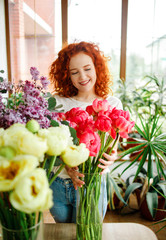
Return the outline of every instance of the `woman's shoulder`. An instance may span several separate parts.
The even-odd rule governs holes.
[[[108,95],[107,100],[112,107],[115,107],[119,109],[123,109],[123,107],[122,103],[120,99],[114,96],[109,96]]]
[[[63,97],[55,93],[54,95],[53,93],[53,97],[58,100],[60,101],[64,101],[65,97]]]

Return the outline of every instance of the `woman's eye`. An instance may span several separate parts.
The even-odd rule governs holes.
[[[91,68],[87,68],[87,69],[84,70],[87,71],[91,70]]]
[[[71,75],[74,75],[78,73],[79,72],[72,72]]]

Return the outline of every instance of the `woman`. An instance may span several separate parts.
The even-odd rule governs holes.
[[[110,87],[112,83],[111,77],[108,69],[106,57],[103,55],[98,46],[92,43],[84,42],[76,43],[70,44],[64,48],[59,52],[58,57],[52,64],[50,70],[50,78],[55,88],[57,104],[62,104],[65,112],[74,107],[80,107],[84,109],[93,102],[94,99],[107,99],[112,107],[123,109],[120,100],[110,95],[111,91]],[[77,187],[81,187],[84,183],[79,177],[83,177],[83,174],[79,173],[77,168],[72,168],[66,167],[59,175],[52,185],[52,187],[54,194],[54,205],[51,212],[56,222],[76,222],[76,193]],[[108,171],[108,167],[113,163],[116,158],[116,150],[115,148],[111,155],[111,156],[105,153],[103,155],[107,160],[100,159],[101,164],[97,166],[103,169],[102,174]],[[106,187],[105,188],[105,192],[103,193],[105,197],[105,215],[107,206]]]

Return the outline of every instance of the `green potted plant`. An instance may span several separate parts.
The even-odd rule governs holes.
[[[133,101],[132,109],[133,109],[135,113],[137,113],[141,114],[143,118],[153,119],[157,111],[161,117],[164,117],[166,112],[166,103],[165,105],[166,99],[166,82],[164,78],[160,79],[155,76],[146,75],[142,80],[143,80],[143,84],[139,87],[133,90]]]
[[[130,155],[131,154],[135,153],[131,162],[130,158],[127,160],[122,162],[115,167],[111,170],[114,171],[128,161],[128,165],[122,171],[121,175],[135,165],[137,167],[136,171],[133,177],[133,185],[129,185],[126,191],[124,200],[127,201],[130,194],[136,189],[142,189],[143,185],[147,187],[148,194],[146,194],[146,198],[152,203],[152,197],[157,195],[152,195],[152,191],[151,184],[155,187],[165,183],[161,181],[166,180],[166,172],[164,171],[166,164],[166,133],[161,133],[161,124],[159,124],[159,120],[160,116],[156,112],[156,114],[151,121],[144,119],[139,116],[140,126],[136,123],[135,126],[136,131],[140,134],[141,138],[135,138],[134,141],[128,143],[133,144],[134,146],[120,154],[120,159]],[[147,181],[140,182],[136,182],[140,176],[143,168],[146,168],[146,172],[144,172],[143,179]],[[163,194],[166,195],[165,184],[164,187],[160,189]],[[155,214],[151,208],[150,212],[154,220]],[[143,198],[142,196],[139,204],[141,208],[142,206]],[[157,209],[157,200],[156,200],[152,206],[155,206]],[[154,174],[154,169],[156,169],[157,174]],[[163,180],[160,180],[162,175]],[[153,185],[151,182],[153,178]],[[157,194],[157,192],[154,193]]]
[[[140,134],[141,138],[137,138],[133,139],[136,141],[129,142],[127,143],[134,144],[134,146],[137,142],[137,145],[119,154],[121,160],[123,157],[128,156],[133,153],[137,153],[136,154],[130,162],[130,158],[127,160],[122,162],[115,167],[114,167],[112,171],[113,171],[128,161],[130,163],[124,169],[121,174],[121,175],[126,171],[135,165],[138,165],[137,170],[135,174],[134,180],[136,179],[141,170],[145,165],[147,162],[147,175],[148,179],[152,178],[154,177],[153,168],[156,167],[156,170],[159,177],[161,172],[162,176],[163,174],[164,179],[166,179],[166,175],[164,171],[166,164],[166,133],[162,133],[161,130],[161,125],[158,124],[160,116],[156,113],[156,114],[152,121],[150,123],[147,119],[143,120],[139,116],[140,124],[140,128],[137,123],[136,125],[135,123],[135,128],[138,133]],[[139,161],[138,163],[138,159],[140,159]]]
[[[132,91],[128,89],[130,89],[130,84],[129,82],[122,79],[119,79],[117,82],[115,92],[116,96],[120,99],[123,105],[124,110],[130,110],[132,103]]]
[[[106,178],[107,193],[108,209],[110,210],[114,210],[121,207],[125,204],[126,205],[123,198],[125,190],[126,190],[126,184],[124,180],[122,178],[119,173],[107,173]]]
[[[149,180],[147,176],[147,173],[145,169],[142,169],[142,170],[135,180],[130,184],[130,180],[134,175],[129,176],[126,183],[127,187],[124,198],[125,201],[128,202],[129,198],[132,193],[136,193],[137,198],[138,206],[141,212],[141,213],[144,217],[145,218],[149,220],[158,220],[162,219],[166,217],[166,213],[164,210],[166,207],[166,201],[163,195],[166,196],[166,182],[162,177],[162,175],[158,176],[158,175],[155,176]]]
[[[161,223],[166,223],[166,217],[158,221],[153,224],[154,225]],[[163,229],[166,228],[166,224],[162,226],[156,233],[157,233]],[[165,199],[166,201],[166,195],[163,195],[160,191],[160,193]],[[166,215],[166,210],[162,210],[164,213],[165,211],[165,217]],[[162,209],[158,209],[159,211]]]

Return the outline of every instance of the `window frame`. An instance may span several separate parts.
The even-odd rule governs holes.
[[[121,50],[120,57],[120,78],[124,80],[126,79],[126,53],[127,33],[127,27],[128,7],[128,0],[122,0],[122,8],[121,12],[122,16],[121,21],[122,21],[121,28],[121,47],[120,52]],[[9,5],[8,1],[4,0],[5,12],[5,20],[6,36],[7,56],[7,62],[8,78],[10,82],[12,78],[11,53],[10,44],[10,34],[9,27],[10,29],[9,16]],[[62,20],[62,47],[64,47],[68,42],[68,0],[61,0],[61,10]]]

